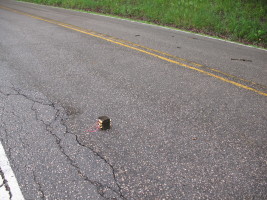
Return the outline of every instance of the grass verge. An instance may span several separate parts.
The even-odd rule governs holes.
[[[267,7],[266,0],[182,0],[22,0],[24,1],[67,8],[97,12],[146,21],[162,25],[169,26],[194,32],[201,33],[247,44],[249,44],[267,48]]]

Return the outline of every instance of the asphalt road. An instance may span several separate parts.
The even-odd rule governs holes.
[[[183,32],[124,20],[56,8],[6,0],[0,0],[0,138],[22,193],[25,199],[67,199],[153,199],[267,199],[267,51]],[[110,131],[86,132],[101,114],[111,117],[113,126]],[[5,175],[0,168],[1,175],[0,196],[3,189],[8,192],[1,196],[12,196],[12,188],[5,179]]]

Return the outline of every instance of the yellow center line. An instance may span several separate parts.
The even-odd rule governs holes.
[[[165,61],[179,65],[189,69],[194,70],[206,75],[216,78],[220,80],[234,85],[241,88],[252,91],[264,96],[267,96],[267,93],[258,90],[245,85],[239,83],[228,79],[211,73],[195,67],[170,59],[166,57],[137,48],[138,46],[144,48],[148,50],[152,50],[153,52],[157,52],[167,56],[172,57],[174,58],[175,56],[146,47],[132,43],[127,41],[121,40],[122,42],[119,42],[116,38],[112,39],[106,37],[108,36],[101,34],[99,34],[95,32],[87,30],[83,30],[82,28],[50,19],[46,19],[38,16],[33,15],[13,9],[2,6],[0,6],[0,8],[31,17],[40,20],[60,26],[66,28],[85,34],[116,44],[122,46],[141,52],[160,59]],[[124,44],[123,42],[127,42],[130,44],[134,44],[135,47]],[[197,66],[202,66],[202,65],[192,62],[191,63]],[[221,73],[219,70],[214,69],[210,68],[214,71],[217,71]],[[182,60],[187,61],[184,59],[180,58],[178,59]],[[234,77],[236,76],[228,75]],[[241,79],[239,80],[243,80],[245,79]]]

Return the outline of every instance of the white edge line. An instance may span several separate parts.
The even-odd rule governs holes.
[[[0,141],[0,167],[4,175],[5,179],[6,179],[12,195],[12,200],[24,200],[24,198],[20,189],[18,183],[16,179],[13,171],[11,167],[2,145]]]
[[[172,28],[160,25],[152,24],[150,22],[146,23],[145,22],[135,21],[130,19],[118,17],[115,17],[103,14],[93,12],[89,11],[88,12],[80,10],[71,9],[60,7],[46,5],[29,2],[20,1],[18,0],[20,2],[28,4],[41,5],[39,6],[49,7],[66,10],[82,13],[88,14],[105,17],[108,18],[116,19],[124,21],[128,21],[134,23],[142,24],[143,25],[147,25],[151,26],[165,29],[179,32],[196,35],[197,36],[203,37],[215,40],[217,40],[229,43],[241,46],[246,47],[252,48],[265,51],[267,52],[267,49],[262,48],[258,47],[250,46],[252,45],[247,45],[240,43],[227,40],[214,37],[205,35],[183,30],[181,30],[177,28]]]

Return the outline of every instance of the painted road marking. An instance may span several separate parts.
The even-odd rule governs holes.
[[[40,20],[73,30],[82,33],[113,43],[122,46],[141,52],[155,57],[165,61],[179,65],[189,69],[197,71],[201,73],[218,79],[244,89],[252,91],[264,96],[267,96],[267,93],[238,82],[228,79],[231,78],[235,78],[240,80],[241,81],[246,82],[257,85],[261,85],[248,80],[242,79],[232,75],[219,71],[219,70],[207,67],[205,68],[208,68],[212,71],[219,73],[228,77],[228,78],[218,75],[212,73],[204,70],[204,68],[197,68],[199,67],[203,67],[205,66],[177,57],[175,58],[191,63],[189,64],[195,65],[195,67],[188,64],[182,63],[177,61],[173,59],[175,56],[146,47],[136,44],[133,43],[128,41],[116,39],[116,38],[92,31],[92,30],[85,29],[69,24],[54,20],[33,15],[17,10],[2,6],[0,6],[0,8],[13,12]],[[156,54],[156,52],[161,54],[160,55]],[[153,52],[149,52],[148,50],[152,51]],[[262,86],[265,87],[267,86]]]
[[[0,190],[0,199],[2,200],[7,199],[4,197],[8,197],[8,199],[15,200],[24,200],[24,198],[20,189],[18,183],[16,179],[13,171],[8,160],[1,142],[0,143],[0,165],[1,175],[3,182],[3,186],[0,188],[5,188],[5,190]]]
[[[117,16],[111,16],[107,14],[106,15],[102,13],[98,13],[91,11],[76,10],[67,8],[60,7],[49,5],[44,5],[36,3],[28,2],[21,1],[20,3],[37,5],[40,6],[50,7],[58,9],[67,10],[69,10],[73,12],[83,13],[108,18],[135,23],[147,26],[152,26],[158,28],[165,29],[173,31],[185,33],[207,38],[220,41],[245,47],[252,48],[260,50],[267,51],[267,49],[262,48],[254,46],[244,44],[236,42],[223,39],[211,36],[210,36],[203,34],[196,33],[189,31],[183,30],[176,28],[169,27],[161,25],[154,24],[149,22],[147,22],[140,20],[134,20],[129,18],[125,18]]]

